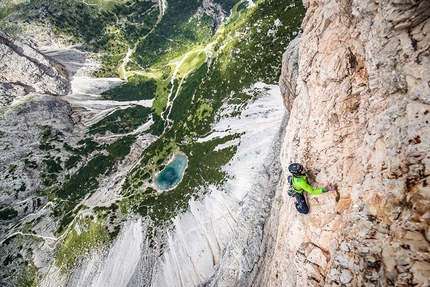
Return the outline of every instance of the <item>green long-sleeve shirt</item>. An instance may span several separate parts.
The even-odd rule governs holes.
[[[321,194],[327,192],[326,188],[313,189],[307,182],[307,179],[305,175],[301,176],[297,176],[299,177],[294,176],[292,181],[292,185],[295,192],[301,194],[303,191],[304,190],[314,195]]]

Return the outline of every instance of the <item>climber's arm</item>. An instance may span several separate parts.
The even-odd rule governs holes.
[[[311,194],[315,195],[320,194],[327,192],[327,189],[325,188],[314,189],[304,180],[300,180],[302,181],[297,182],[297,186],[304,190],[305,190]]]

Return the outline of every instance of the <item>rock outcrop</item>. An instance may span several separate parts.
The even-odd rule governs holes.
[[[289,49],[297,47],[296,53],[289,51],[284,56],[284,69],[280,82],[290,117],[281,157],[285,177],[289,175],[287,167],[291,162],[299,162],[311,169],[322,169],[312,185],[319,188],[333,182],[338,184],[338,191],[316,196],[307,196],[311,213],[304,215],[295,212],[294,200],[287,195],[287,184],[279,191],[273,207],[272,217],[266,228],[268,238],[277,239],[270,247],[272,254],[264,259],[257,281],[267,286],[430,286],[430,54],[430,1],[385,1],[314,0],[303,2],[308,10],[302,26],[303,32],[298,42],[292,42]]]
[[[28,44],[17,42],[8,35],[0,32],[0,106],[9,105],[16,97],[25,96],[34,93],[62,96],[70,93],[71,89],[67,71],[63,65],[51,58],[44,55]]]
[[[63,140],[70,138],[75,123],[71,117],[72,109],[67,102],[57,97],[69,94],[71,90],[68,74],[64,66],[55,60],[43,54],[30,45],[14,40],[7,34],[0,32],[0,143],[1,147],[0,152],[0,208],[2,215],[0,226],[0,230],[14,224],[24,217],[41,209],[46,202],[46,197],[36,196],[36,192],[45,188],[43,181],[50,180],[55,182],[57,178],[46,179],[41,176],[54,172],[60,174],[61,167],[58,163],[61,157],[65,157],[63,150]]]

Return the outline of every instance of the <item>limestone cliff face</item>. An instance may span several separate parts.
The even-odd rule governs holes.
[[[266,238],[275,242],[269,246],[272,254],[264,260],[258,281],[269,286],[430,286],[430,280],[430,34],[430,2],[414,0],[392,1],[309,0],[303,2],[308,10],[302,26],[303,32],[300,38],[292,42],[284,56],[284,68],[280,81],[281,88],[290,117],[281,154],[284,176],[288,176],[288,165],[293,162],[300,162],[310,169],[320,169],[321,173],[314,179],[313,187],[322,187],[331,182],[339,185],[338,191],[315,196],[307,196],[311,212],[306,216],[296,212],[293,204],[295,200],[286,194],[287,184],[278,193],[273,206],[273,214],[268,225],[271,229]]]
[[[8,105],[17,97],[33,94],[66,95],[70,93],[71,89],[67,71],[63,65],[51,58],[47,57],[31,46],[27,44],[18,42],[13,39],[7,34],[0,32],[0,106]]]

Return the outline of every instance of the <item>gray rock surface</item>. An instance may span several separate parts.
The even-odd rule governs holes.
[[[284,119],[281,129],[274,139],[269,154],[250,191],[240,211],[237,224],[233,232],[232,238],[225,250],[220,262],[216,267],[213,276],[202,285],[206,287],[213,286],[224,287],[233,286],[266,286],[264,285],[255,285],[255,278],[260,271],[259,267],[267,256],[271,256],[267,252],[273,244],[272,240],[268,239],[265,235],[267,220],[270,216],[271,208],[279,182],[282,182],[279,155],[282,141],[285,133],[286,119]]]
[[[291,111],[293,101],[296,96],[297,98],[297,80],[299,73],[298,63],[299,61],[299,53],[300,35],[291,41],[283,55],[282,62],[282,76],[279,80],[279,85],[286,109],[287,109],[288,113]]]
[[[69,94],[71,90],[68,74],[63,65],[41,53],[31,45],[16,41],[4,33],[0,33],[0,208],[2,215],[0,226],[2,251],[0,255],[0,260],[4,265],[1,273],[3,282],[7,282],[13,287],[28,269],[22,268],[24,262],[33,256],[33,251],[38,248],[45,248],[44,261],[48,262],[52,260],[51,249],[39,242],[52,242],[56,224],[50,217],[52,204],[48,204],[48,198],[43,191],[63,180],[65,175],[62,171],[62,164],[69,155],[64,149],[63,143],[74,143],[78,140],[72,134],[75,122],[71,118],[72,109],[68,103],[57,97]],[[51,184],[43,184],[48,179]],[[33,226],[32,230],[27,226]]]
[[[64,66],[58,62],[44,55],[30,45],[16,41],[8,35],[0,32],[0,106],[10,105],[16,97],[20,97],[36,93],[60,96],[69,94],[71,90],[67,72]]]
[[[73,122],[70,118],[71,108],[66,102],[53,96],[44,95],[28,97],[25,102],[8,107],[3,107],[0,117],[0,141],[2,148],[0,152],[1,169],[0,198],[1,206],[13,207],[19,214],[16,220],[35,210],[30,200],[41,187],[40,173],[47,167],[43,163],[49,158],[61,157],[62,143],[55,140],[61,141],[70,136],[73,126]],[[29,203],[32,207],[26,206],[29,204],[18,203],[22,201]],[[43,145],[49,146],[48,151]]]

